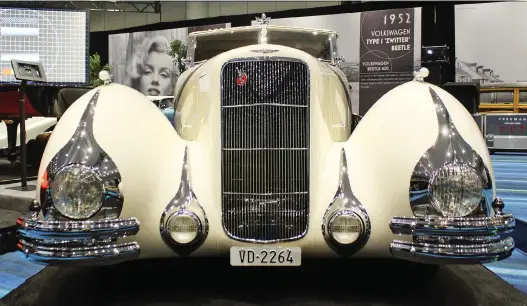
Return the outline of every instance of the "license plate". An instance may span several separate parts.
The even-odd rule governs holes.
[[[230,260],[231,266],[301,266],[301,248],[299,247],[231,247],[230,252]]]

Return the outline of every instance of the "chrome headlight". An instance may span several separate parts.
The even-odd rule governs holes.
[[[194,213],[185,210],[181,210],[173,214],[168,218],[167,223],[166,230],[170,236],[171,239],[178,244],[188,244],[193,242],[197,239],[198,235],[201,231],[202,227],[198,217]]]
[[[121,180],[121,175],[111,157],[108,153],[104,151],[95,138],[93,131],[93,120],[100,91],[96,91],[87,106],[71,138],[52,158],[42,175],[40,183],[40,201],[45,219],[53,220],[76,219],[74,220],[92,219],[96,220],[118,218],[121,212],[124,199],[119,187]]]
[[[449,163],[444,165],[435,171],[429,183],[429,189],[431,204],[440,212],[445,216],[450,217],[460,217],[468,215],[476,209],[481,202],[482,198],[483,183],[478,172],[466,164],[456,163]]]
[[[463,217],[474,214],[478,215],[489,216],[492,212],[491,204],[493,196],[493,187],[491,174],[480,155],[466,142],[456,128],[446,107],[437,93],[430,87],[429,89],[436,112],[436,116],[438,123],[438,130],[435,142],[421,157],[416,164],[410,179],[409,197],[411,209],[416,217],[432,216],[437,217]]]
[[[56,173],[51,183],[51,188],[50,192],[53,205],[60,213],[66,217],[73,219],[87,219],[94,215],[102,207],[102,198],[104,190],[104,185],[101,179],[92,168],[79,164],[73,164],[64,167]]]
[[[334,240],[340,244],[347,245],[353,243],[359,239],[364,233],[364,225],[362,219],[355,213],[351,211],[345,210],[347,211],[339,211],[333,215],[329,222],[329,233]]]

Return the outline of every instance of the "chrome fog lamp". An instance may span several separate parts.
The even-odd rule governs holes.
[[[102,205],[102,198],[104,190],[104,185],[102,180],[92,168],[81,164],[72,164],[64,167],[57,172],[53,178],[50,188],[50,193],[53,205],[60,213],[66,217],[73,219],[86,219],[91,217],[98,212]]]
[[[483,196],[482,192],[484,187],[479,173],[467,164],[454,162],[442,166],[434,172],[429,184],[429,189],[431,204],[446,217],[460,217],[468,215],[476,209],[481,202]]]
[[[369,239],[371,231],[371,224],[369,215],[365,207],[352,191],[347,165],[346,153],[342,148],[340,159],[339,184],[337,191],[333,199],[325,213],[322,222],[322,231],[324,238],[328,245],[338,254],[343,257],[348,257],[353,255],[362,249],[366,244]]]
[[[169,217],[167,221],[166,230],[170,237],[175,243],[183,245],[192,243],[197,239],[202,230],[202,225],[198,217],[193,212],[185,210],[181,210],[174,213]]]
[[[355,213],[346,209],[345,211],[340,211],[334,214],[331,218],[328,225],[328,230],[330,235],[336,242],[340,244],[345,245],[351,244],[358,240],[364,233],[365,226],[361,218]]]

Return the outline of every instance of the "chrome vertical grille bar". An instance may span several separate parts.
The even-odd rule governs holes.
[[[300,239],[306,234],[308,227],[309,205],[309,104],[310,98],[308,64],[292,59],[265,58],[267,59],[247,59],[232,61],[225,64],[222,70],[221,86],[222,126],[222,220],[225,232],[233,239],[244,241],[267,243]],[[236,81],[242,72],[247,75],[247,82],[241,85]]]

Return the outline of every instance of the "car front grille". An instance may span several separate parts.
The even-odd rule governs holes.
[[[307,233],[309,210],[309,101],[310,97],[309,70],[305,63],[291,59],[256,60],[230,61],[223,66],[221,83],[222,132],[222,220],[224,228],[229,237],[238,240],[265,243],[294,240],[302,237]]]

